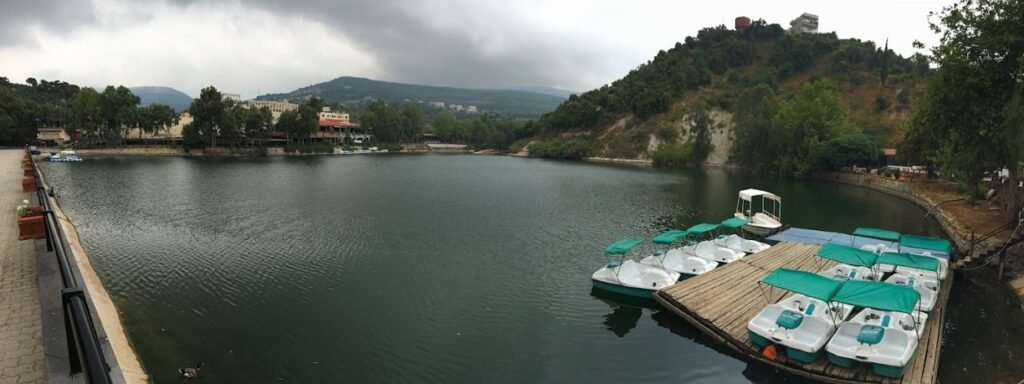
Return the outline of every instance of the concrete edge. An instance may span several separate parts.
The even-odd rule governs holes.
[[[145,371],[126,334],[119,314],[112,300],[92,266],[91,261],[81,244],[76,228],[66,216],[56,199],[51,197],[51,204],[69,248],[70,262],[78,280],[84,286],[94,321],[98,326],[97,332],[104,346],[104,350],[111,369],[111,377],[115,382],[132,383],[149,383],[149,376]]]

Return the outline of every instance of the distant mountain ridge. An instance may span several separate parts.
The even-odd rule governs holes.
[[[542,86],[511,86],[498,89],[504,89],[521,91],[544,94],[559,97],[565,99],[569,98],[573,94],[579,94],[580,92],[557,88]]]
[[[311,85],[286,93],[265,94],[256,98],[260,100],[302,100],[312,96],[319,96],[330,102],[349,104],[364,103],[374,99],[382,99],[390,104],[416,104],[429,105],[436,102],[443,102],[446,106],[455,104],[467,107],[471,105],[476,106],[478,111],[513,116],[533,117],[552,110],[567,98],[548,94],[522,90],[493,90],[432,86],[381,81],[364,78],[343,76],[323,83]]]
[[[156,103],[168,105],[175,109],[176,112],[181,112],[189,108],[193,99],[192,97],[174,88],[161,86],[138,86],[129,88],[135,95],[139,96],[141,106],[147,106]]]

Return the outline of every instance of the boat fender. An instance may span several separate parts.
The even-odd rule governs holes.
[[[776,361],[777,357],[777,353],[776,346],[775,344],[770,344],[766,347],[765,347],[762,353],[766,358],[772,361]]]

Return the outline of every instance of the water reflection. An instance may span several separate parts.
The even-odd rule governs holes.
[[[623,337],[636,327],[643,314],[643,308],[658,308],[658,304],[651,299],[645,299],[622,295],[595,288],[591,288],[591,294],[592,296],[607,304],[612,308],[612,312],[604,316],[604,323],[607,329],[619,337]]]

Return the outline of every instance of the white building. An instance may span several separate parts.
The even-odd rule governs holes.
[[[297,104],[290,103],[286,100],[282,101],[250,100],[245,103],[252,108],[261,108],[266,107],[271,111],[274,123],[278,121],[282,112],[287,111],[294,111],[298,109],[299,105]]]
[[[816,15],[808,13],[804,13],[790,22],[791,28],[788,30],[792,33],[817,33],[819,21],[819,17]]]
[[[346,113],[336,112],[332,112],[329,107],[323,107],[323,110],[319,114],[319,119],[323,120],[326,119],[344,121],[342,122],[349,123],[350,121],[350,115]]]
[[[445,103],[442,101],[433,101],[429,103],[432,106],[438,108],[445,108]]]
[[[477,106],[473,105],[468,105],[466,108],[466,112],[471,113],[475,113],[478,111]]]
[[[234,93],[222,93],[222,98],[225,100],[231,100],[237,103],[241,103],[241,98],[240,94]]]

